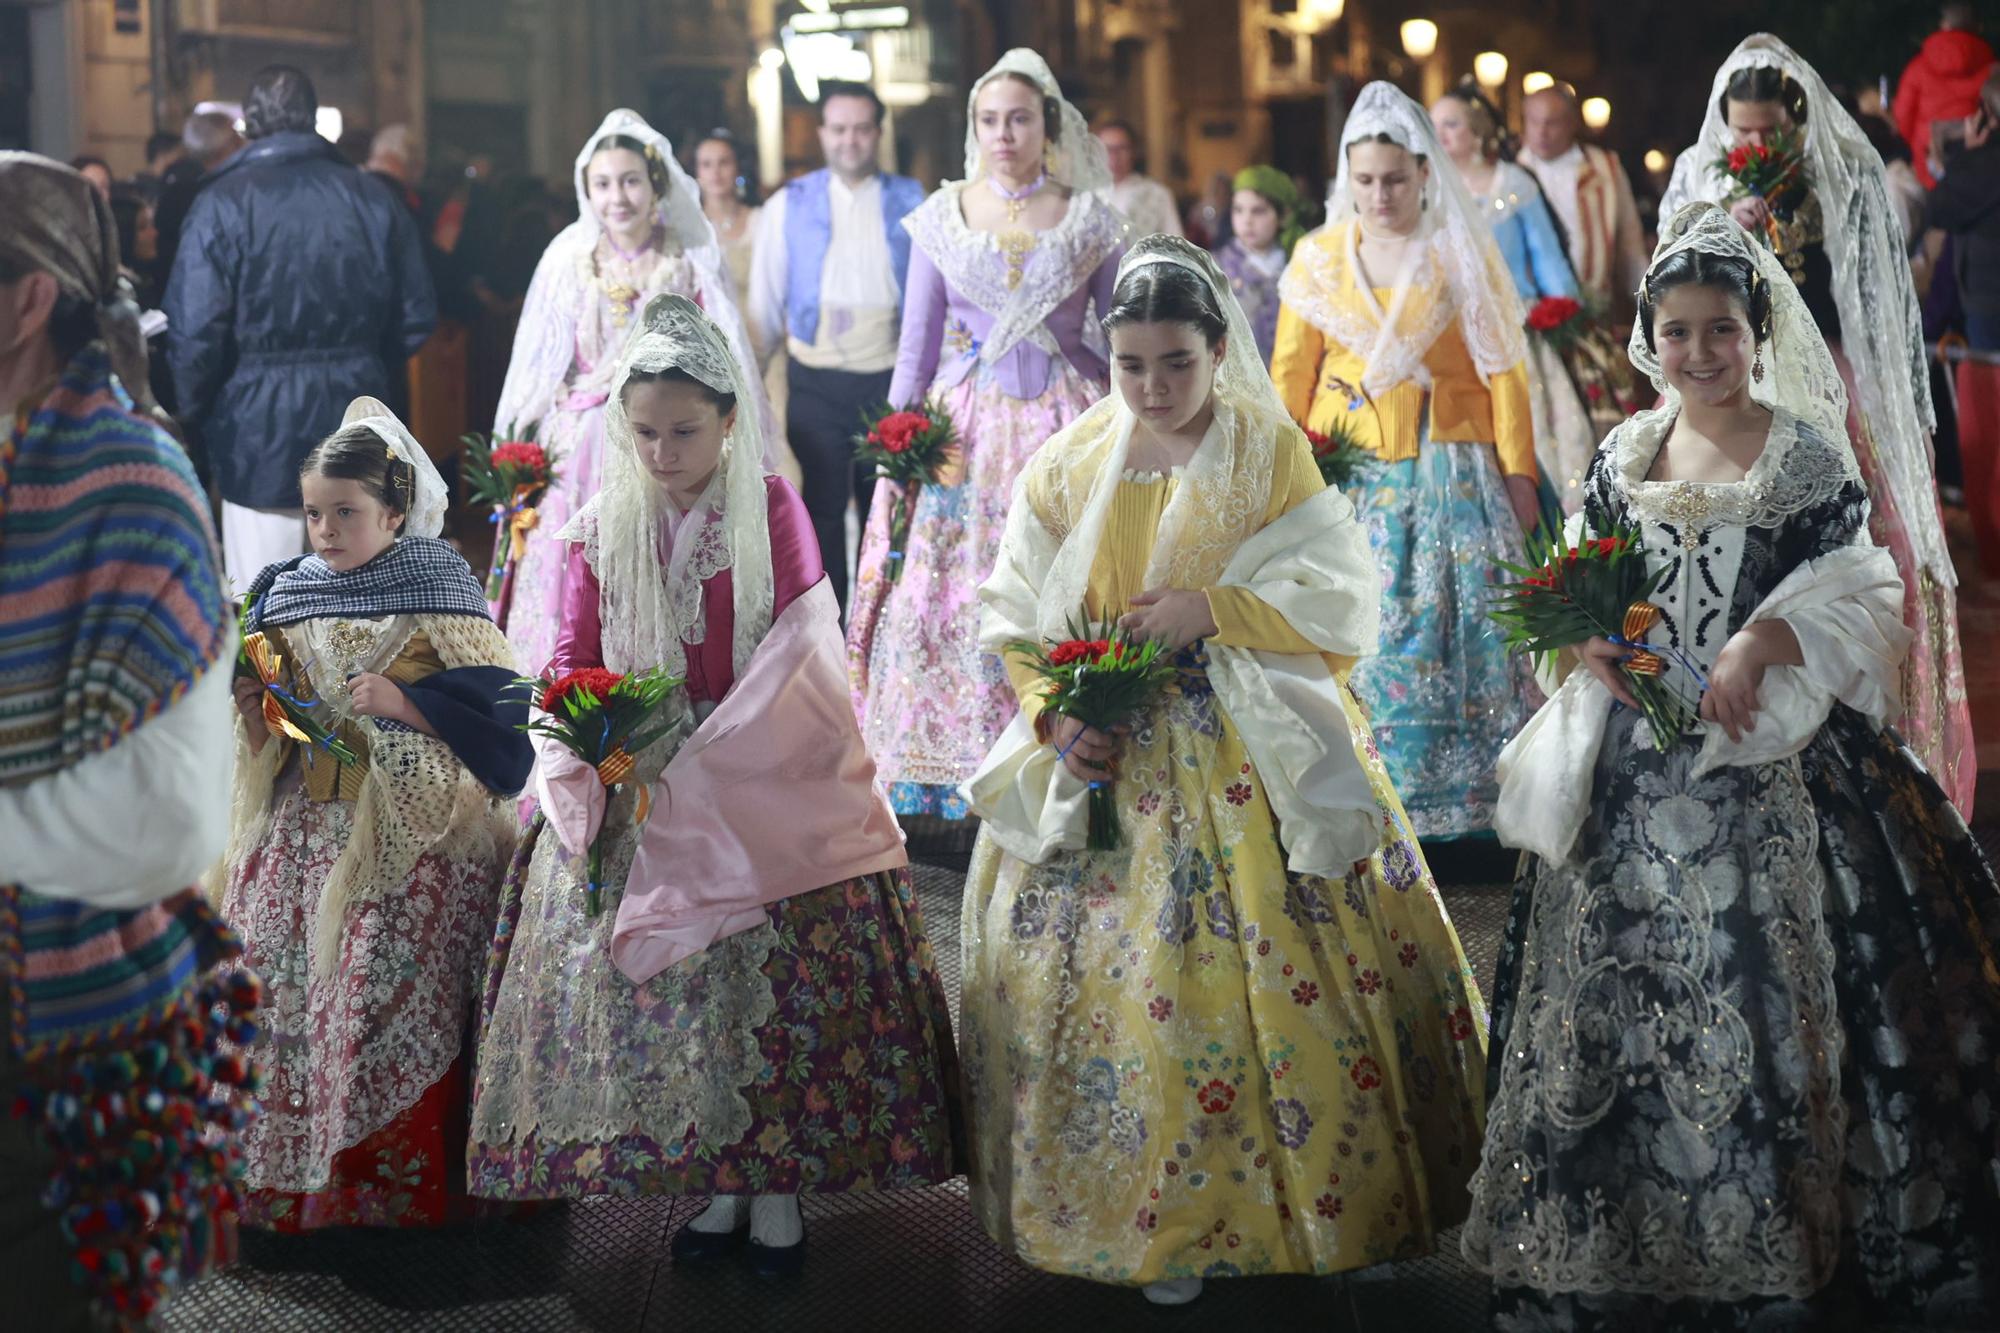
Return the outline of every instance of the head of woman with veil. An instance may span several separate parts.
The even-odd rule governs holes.
[[[334,573],[344,573],[369,564],[405,536],[437,538],[441,533],[449,498],[443,480],[424,449],[385,404],[369,396],[355,399],[344,414],[341,427],[310,450],[299,472],[311,552]]]
[[[661,664],[677,670],[683,662],[682,642],[701,642],[704,630],[700,581],[732,568],[739,667],[770,626],[772,602],[768,518],[761,428],[747,407],[748,391],[741,363],[722,330],[692,300],[668,293],[650,302],[621,359],[607,407],[605,486],[575,523],[599,576],[606,651],[617,670]]]
[[[1015,47],[974,83],[968,99],[968,123],[965,147],[967,180],[991,176],[1012,187],[1026,186],[1042,177],[1078,193],[1106,188],[1112,179],[1102,145],[1091,135],[1080,111],[1063,97],[1059,83],[1045,60],[1033,50]]]
[[[1839,456],[1836,472],[1846,479],[1856,473],[1845,430],[1847,396],[1828,347],[1781,263],[1713,203],[1687,204],[1668,221],[1638,295],[1638,318],[1628,341],[1631,361],[1663,395],[1662,405],[1641,416],[1663,425],[1688,409],[1713,419],[1733,413],[1755,416],[1782,410],[1813,429]]]

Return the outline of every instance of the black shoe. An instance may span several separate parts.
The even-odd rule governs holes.
[[[802,1270],[805,1258],[806,1242],[803,1234],[797,1243],[783,1247],[768,1246],[752,1238],[747,1241],[746,1260],[753,1274],[759,1278],[776,1279],[796,1277]]]
[[[693,1265],[716,1263],[733,1255],[744,1246],[749,1234],[747,1209],[745,1219],[739,1227],[729,1232],[712,1232],[698,1231],[686,1223],[676,1232],[670,1244],[670,1253],[675,1262]]]

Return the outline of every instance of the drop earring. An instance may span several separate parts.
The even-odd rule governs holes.
[[[1759,383],[1763,381],[1765,372],[1762,357],[1761,346],[1756,351],[1751,371],[1753,380]]]

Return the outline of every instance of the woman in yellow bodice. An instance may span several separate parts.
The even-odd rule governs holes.
[[[1289,414],[1310,432],[1371,455],[1349,491],[1374,552],[1383,590],[1381,651],[1355,668],[1351,684],[1369,711],[1384,762],[1420,836],[1439,839],[1481,833],[1490,828],[1499,751],[1541,701],[1525,662],[1509,655],[1486,613],[1494,559],[1521,560],[1523,531],[1537,521],[1536,469],[1519,302],[1503,259],[1455,174],[1437,168],[1438,146],[1425,111],[1387,83],[1365,87],[1348,116],[1329,224],[1300,242],[1279,286],[1282,301],[1271,371]]]

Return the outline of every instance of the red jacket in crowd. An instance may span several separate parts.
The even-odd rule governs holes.
[[[1916,171],[1926,188],[1936,185],[1929,163],[1931,127],[1934,122],[1965,118],[1977,108],[1980,86],[1996,57],[1993,48],[1978,34],[1962,30],[1941,30],[1929,36],[1904,72],[1896,90],[1892,107],[1896,127],[1910,146]]]

